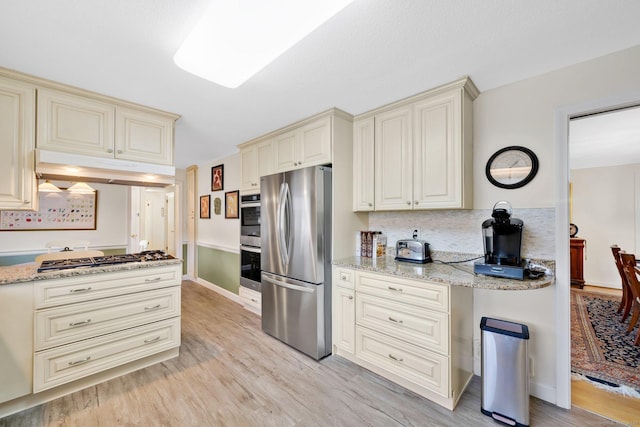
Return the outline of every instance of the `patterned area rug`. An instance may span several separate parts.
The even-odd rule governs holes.
[[[633,345],[638,326],[629,335],[625,334],[629,319],[624,323],[619,322],[620,317],[616,312],[619,305],[619,298],[581,290],[571,289],[571,333],[572,339],[571,358],[572,372],[614,388],[626,386],[640,393],[640,346]]]

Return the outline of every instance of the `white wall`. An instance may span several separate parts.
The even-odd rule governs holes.
[[[636,203],[636,178],[640,173],[640,164],[629,165],[571,170],[571,179],[573,190],[573,213],[572,220],[579,228],[578,236],[586,240],[584,267],[585,280],[588,284],[621,289],[621,280],[609,247],[615,243],[627,252],[636,253]]]
[[[640,46],[482,93],[474,103],[474,207],[478,209],[488,209],[498,200],[509,200],[515,208],[554,208],[556,203],[556,192],[557,184],[555,174],[556,159],[554,118],[558,109],[603,99],[611,99],[631,93],[637,93],[640,101]],[[532,394],[552,402],[556,402],[556,326],[555,311],[557,286],[566,291],[569,287],[569,278],[558,276],[555,285],[541,290],[508,292],[480,290],[474,291],[474,316],[477,326],[484,315],[514,320],[528,324],[531,332],[530,351],[534,359],[534,376],[532,380]],[[540,161],[540,169],[536,178],[528,185],[520,189],[506,190],[494,187],[485,179],[484,170],[487,159],[498,149],[510,145],[522,145],[534,150]],[[553,238],[546,235],[539,237],[548,243],[550,253],[554,252],[555,232]],[[475,337],[479,340],[479,328]]]
[[[239,219],[225,219],[225,192],[239,190],[240,182],[240,156],[237,154],[198,165],[198,204],[200,196],[209,194],[211,198],[211,219],[200,219],[197,214],[197,244],[203,246],[239,253],[239,244],[240,224]],[[220,164],[224,164],[223,191],[211,192],[211,168]],[[214,213],[214,198],[221,198],[221,207],[220,216]]]
[[[97,225],[96,230],[76,231],[59,230],[51,231],[0,231],[0,255],[17,255],[46,252],[45,244],[50,241],[61,240],[88,240],[92,248],[122,248],[128,245],[129,187],[117,185],[90,183],[90,185],[98,191],[97,202]],[[64,182],[53,182],[57,185],[64,188],[69,187],[72,183]]]

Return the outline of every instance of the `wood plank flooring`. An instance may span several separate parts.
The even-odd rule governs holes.
[[[260,318],[211,290],[185,280],[182,293],[182,344],[179,357],[97,385],[0,420],[1,426],[297,426],[497,426],[494,421],[480,413],[480,379],[475,377],[455,411],[449,411],[341,358],[332,356],[316,362],[263,333],[260,327]],[[532,397],[530,410],[531,426],[609,426],[620,425],[578,408],[567,411]]]

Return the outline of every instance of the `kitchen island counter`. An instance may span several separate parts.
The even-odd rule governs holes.
[[[108,265],[76,268],[60,270],[55,270],[37,273],[38,265],[36,262],[0,267],[0,285],[37,281],[79,276],[93,274],[140,269],[170,265],[182,264],[182,260],[178,259],[170,259],[166,260],[161,260],[132,262],[112,265]]]
[[[437,261],[425,264],[419,264],[397,261],[391,256],[375,258],[356,257],[333,260],[335,266],[367,271],[444,284],[491,290],[528,290],[544,288],[552,284],[556,278],[550,273],[538,279],[517,280],[479,275],[473,272],[473,262],[455,263],[448,264]],[[457,259],[466,259],[452,254],[437,253],[433,258],[437,260],[450,261]]]

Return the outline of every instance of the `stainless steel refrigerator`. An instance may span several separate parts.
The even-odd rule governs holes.
[[[267,176],[261,178],[261,245],[262,330],[317,360],[331,353],[331,167],[316,166]]]

